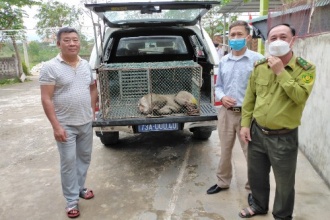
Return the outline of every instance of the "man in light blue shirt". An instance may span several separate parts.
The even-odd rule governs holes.
[[[222,101],[222,106],[219,110],[218,115],[218,132],[220,140],[221,150],[220,160],[217,171],[217,183],[207,190],[207,194],[214,194],[230,187],[232,176],[232,163],[231,165],[232,150],[235,143],[236,136],[238,137],[245,157],[247,156],[247,145],[240,138],[240,129],[241,109],[249,77],[253,69],[255,62],[263,58],[262,55],[247,48],[246,43],[251,40],[250,29],[249,25],[244,21],[236,21],[229,26],[229,45],[233,51],[220,59],[219,70],[215,90],[216,99]],[[244,188],[249,189],[248,181]]]

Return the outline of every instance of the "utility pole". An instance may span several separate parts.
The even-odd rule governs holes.
[[[30,70],[29,61],[28,53],[27,52],[27,48],[26,39],[24,39],[23,42],[23,47],[24,57],[25,63],[28,69],[29,70]]]
[[[268,14],[269,4],[269,0],[260,0],[260,16],[263,16]],[[262,39],[258,39],[258,52],[262,54],[264,54],[265,50],[264,43],[263,45]]]

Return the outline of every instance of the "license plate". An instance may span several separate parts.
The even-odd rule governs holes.
[[[177,123],[162,123],[160,124],[152,124],[142,125],[138,125],[138,132],[143,132],[160,131],[170,131],[179,130],[179,124]]]

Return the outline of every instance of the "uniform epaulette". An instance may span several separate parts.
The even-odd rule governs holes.
[[[255,67],[268,61],[266,60],[268,59],[264,58],[262,59],[261,59],[255,62],[254,65]]]
[[[313,65],[308,62],[302,58],[301,57],[297,57],[296,60],[297,64],[303,68],[305,70],[306,70],[310,69]]]

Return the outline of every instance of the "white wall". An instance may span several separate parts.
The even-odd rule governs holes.
[[[302,57],[316,65],[316,80],[311,94],[306,104],[303,114],[301,125],[299,128],[299,146],[316,170],[323,178],[330,187],[330,33],[323,35],[296,40],[294,47],[295,54]]]

